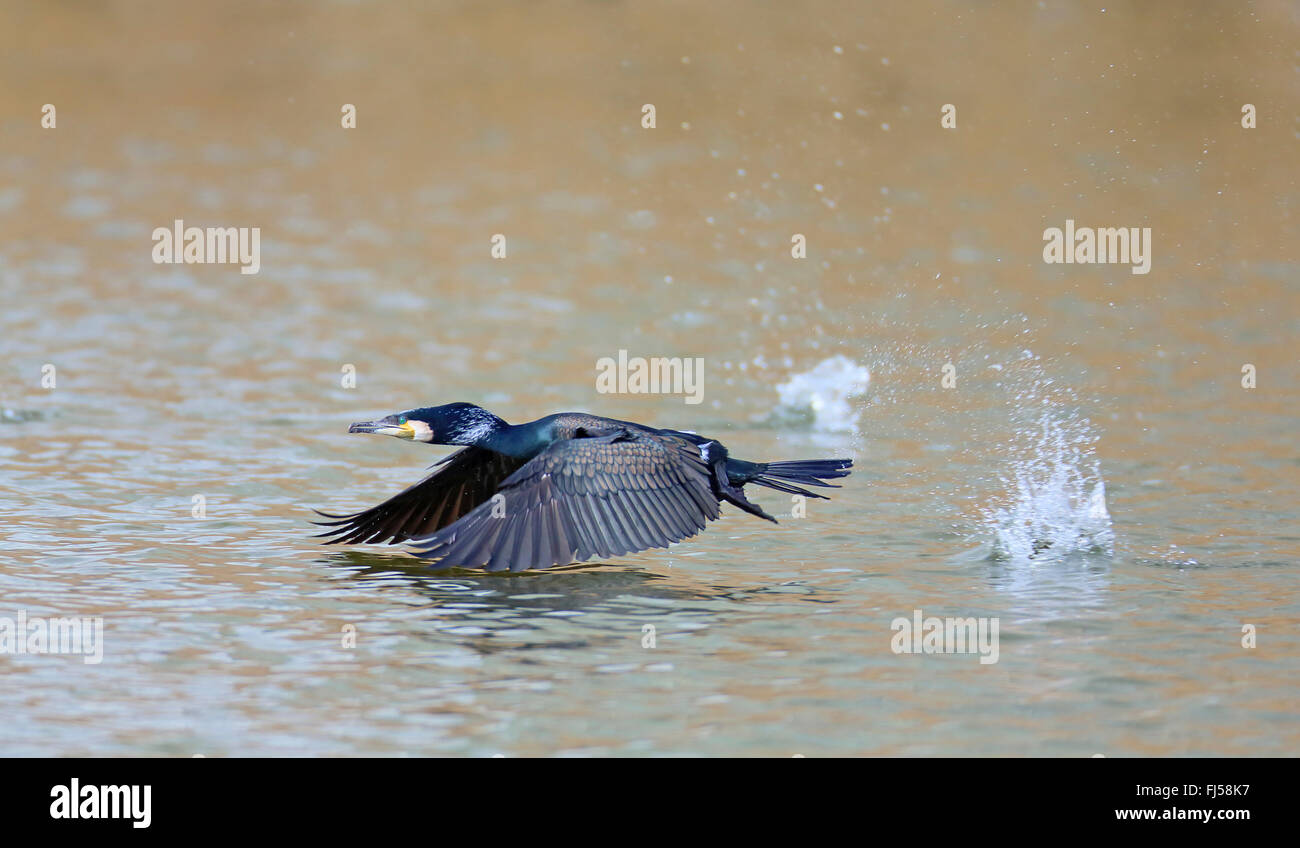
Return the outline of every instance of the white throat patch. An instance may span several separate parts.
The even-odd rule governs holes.
[[[412,438],[414,441],[427,442],[431,442],[433,438],[433,434],[431,429],[428,424],[422,421],[412,419],[407,422],[412,430]]]

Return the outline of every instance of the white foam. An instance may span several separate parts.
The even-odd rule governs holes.
[[[856,432],[859,413],[849,400],[865,393],[871,377],[867,368],[842,355],[837,355],[824,360],[811,370],[795,375],[777,387],[780,398],[779,414],[811,418],[813,429],[829,432]]]

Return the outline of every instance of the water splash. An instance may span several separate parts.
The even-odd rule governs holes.
[[[1113,555],[1114,535],[1099,463],[1092,449],[1097,437],[1087,419],[1063,419],[1054,413],[1043,413],[1034,427],[1019,430],[1013,450],[1013,474],[1003,478],[1010,502],[984,511],[985,527],[992,535],[993,554],[997,559],[1032,561],[1060,560],[1072,554],[1091,553]]]
[[[777,387],[780,399],[776,417],[809,420],[814,430],[826,432],[856,432],[860,411],[854,408],[850,400],[865,393],[869,384],[870,376],[868,369],[841,354],[826,359],[810,370],[796,375]]]

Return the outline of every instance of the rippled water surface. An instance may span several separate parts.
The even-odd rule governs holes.
[[[1300,581],[1295,124],[1297,18],[1290,4],[1038,6],[655,4],[516,5],[228,4],[205,9],[105,3],[6,6],[0,12],[0,431],[0,617],[102,616],[104,658],[0,653],[0,755],[1277,755],[1299,751]],[[514,575],[428,571],[398,548],[318,546],[310,509],[360,510],[411,484],[448,449],[346,434],[349,422],[450,400],[476,401],[515,423],[569,408],[708,433],[750,460],[853,456],[856,471],[830,499],[798,506],[768,489],[750,495],[783,520],[777,527],[733,511],[689,543],[605,563]],[[1153,268],[1043,264],[1042,231],[1065,223],[1153,228]],[[191,225],[261,227],[261,267],[153,264],[151,231],[178,218]],[[619,352],[704,358],[704,397],[597,394],[594,363]],[[890,622],[915,612],[999,621],[998,662],[968,654],[894,654]],[[1260,109],[1257,129],[1240,128],[1242,102]],[[958,129],[939,128],[942,104],[956,104]],[[357,105],[357,129],[340,127],[341,104]],[[792,234],[807,238],[807,259],[791,258]],[[57,106],[57,127],[39,125],[45,103]],[[496,233],[507,236],[507,257],[490,257]]]

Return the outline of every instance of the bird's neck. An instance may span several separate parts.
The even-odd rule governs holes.
[[[545,426],[545,419],[518,425],[511,425],[503,421],[475,443],[480,447],[513,457],[523,459],[531,459],[551,444],[553,438],[549,427]]]

